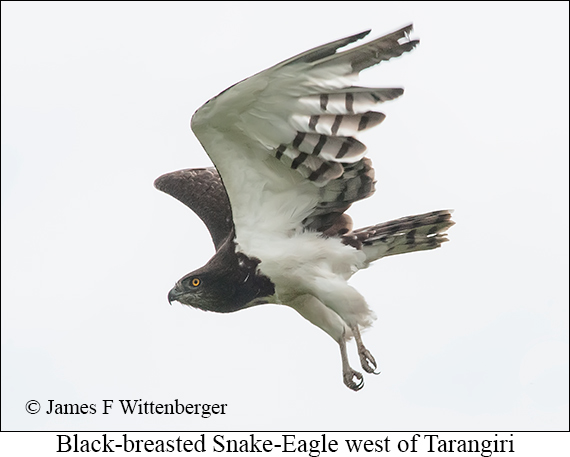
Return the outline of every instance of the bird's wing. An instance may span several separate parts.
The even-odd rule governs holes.
[[[369,88],[352,85],[361,70],[400,55],[414,48],[418,41],[409,39],[412,25],[348,50],[336,52],[341,47],[367,36],[365,32],[318,47],[286,60],[227,89],[201,107],[192,118],[192,128],[221,175],[230,200],[237,237],[269,232],[289,233],[306,228],[324,231],[337,223],[340,216],[353,202],[369,196],[373,192],[374,174],[370,161],[364,157],[366,146],[354,138],[357,133],[380,123],[386,116],[374,110],[379,103],[396,98],[404,92],[402,88]]]
[[[156,179],[154,184],[156,188],[176,198],[190,208],[200,217],[207,227],[217,251],[233,230],[233,225],[230,204],[223,184],[218,173],[214,167],[196,169],[185,169],[165,174]]]

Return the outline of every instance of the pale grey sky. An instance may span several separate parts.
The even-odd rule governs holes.
[[[2,430],[161,430],[305,430],[544,430],[568,427],[568,3],[339,2],[267,3],[2,3]],[[364,390],[354,394],[343,385],[337,343],[288,308],[270,305],[221,316],[167,304],[167,292],[178,278],[205,263],[214,250],[202,221],[180,203],[152,188],[153,179],[165,172],[210,164],[188,126],[190,117],[200,105],[233,83],[311,47],[370,28],[374,37],[389,32],[412,21],[422,44],[411,53],[363,73],[363,84],[405,86],[405,96],[385,106],[386,121],[364,137],[377,172],[377,194],[349,210],[359,226],[422,212],[453,207],[456,223],[443,249],[384,259],[351,280],[376,311],[379,321],[363,335],[383,374],[366,377]],[[228,403],[228,414],[218,417],[93,415],[76,416],[28,415],[26,401],[99,404],[105,399],[140,399],[157,402]],[[351,344],[349,356],[357,367],[356,351]]]

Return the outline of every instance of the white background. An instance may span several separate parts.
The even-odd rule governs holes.
[[[301,3],[2,3],[2,430],[563,430],[568,425],[568,3],[305,2]],[[365,295],[380,318],[363,339],[380,364],[381,376],[367,376],[365,388],[356,394],[343,386],[337,344],[287,307],[269,305],[223,316],[168,304],[166,294],[178,278],[204,264],[214,252],[208,233],[198,217],[176,200],[153,189],[153,180],[162,173],[211,163],[187,125],[194,110],[225,87],[308,48],[371,28],[374,38],[412,21],[422,44],[411,53],[362,73],[363,84],[406,87],[405,96],[382,107],[388,119],[364,137],[377,171],[377,194],[349,210],[358,226],[437,209],[455,208],[451,240],[442,249],[385,259],[353,277],[352,284]],[[169,403],[176,398],[185,403],[228,403],[227,415],[202,419],[196,416],[124,416],[118,410],[109,415],[59,416],[44,414],[47,401],[95,404],[100,412],[102,399],[137,399]],[[37,415],[27,415],[24,405],[33,398],[45,408]],[[358,368],[356,352],[351,344],[349,356]]]

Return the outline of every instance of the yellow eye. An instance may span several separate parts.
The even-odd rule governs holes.
[[[194,278],[191,283],[192,285],[192,286],[196,287],[200,285],[200,279],[196,278]]]

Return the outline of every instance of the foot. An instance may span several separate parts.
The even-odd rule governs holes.
[[[381,372],[376,371],[377,367],[377,363],[371,353],[363,346],[359,350],[359,354],[361,365],[364,370],[369,373],[375,374],[379,374]]]
[[[352,390],[356,391],[360,390],[364,386],[363,375],[349,367],[349,370],[343,370],[343,380],[345,385]]]
[[[355,325],[350,327],[354,336],[357,346],[361,364],[362,367],[366,372],[374,374],[380,374],[376,371],[377,367],[377,364],[374,358],[370,352],[366,348],[363,344],[358,326],[359,325]]]

